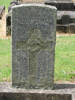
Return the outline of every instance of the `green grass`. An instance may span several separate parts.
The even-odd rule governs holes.
[[[67,37],[62,36],[61,37],[57,37],[56,44],[56,49],[55,64],[55,81],[61,80],[66,81],[66,80],[69,81],[75,81],[75,36],[65,36]],[[0,40],[0,81],[10,81],[11,77],[11,43],[10,39],[8,40]]]
[[[55,64],[55,80],[65,80],[69,81],[67,80],[71,81],[75,81],[75,36],[68,36],[66,37],[62,36],[57,38],[56,51],[56,55],[55,59],[56,57]]]
[[[7,9],[11,0],[0,0],[0,5],[4,5]]]
[[[11,49],[10,44],[10,40],[1,40],[0,38],[0,81],[9,81],[10,80],[11,72],[11,52],[10,47]]]

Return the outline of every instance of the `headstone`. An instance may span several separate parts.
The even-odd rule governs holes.
[[[11,28],[12,32],[12,86],[22,87],[28,89],[51,89],[53,88],[54,80],[54,64],[55,52],[56,34],[56,8],[52,6],[48,6],[43,4],[24,4],[26,5],[21,5],[13,7],[12,12],[12,24],[11,22],[12,30]]]

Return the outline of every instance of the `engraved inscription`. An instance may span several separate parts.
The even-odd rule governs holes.
[[[31,31],[31,35],[27,41],[18,41],[16,44],[16,48],[22,50],[26,52],[27,50],[29,53],[29,79],[32,87],[33,86],[34,86],[38,83],[35,83],[36,81],[37,65],[37,55],[40,51],[41,53],[41,50],[45,50],[50,51],[51,46],[50,48],[51,44],[52,41],[47,39],[48,40],[43,40],[40,30],[36,29]]]
[[[32,89],[38,88],[39,89],[50,89],[53,87],[54,69],[54,56],[55,56],[54,52],[56,40],[55,36],[56,37],[55,33],[56,29],[56,9],[57,8],[48,6],[41,4],[26,4],[24,5],[13,7],[12,12],[12,26],[11,24],[12,32],[12,86],[16,86],[21,88]]]

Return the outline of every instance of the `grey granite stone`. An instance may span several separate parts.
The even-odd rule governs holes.
[[[12,85],[15,86],[30,89],[38,89],[42,88],[45,89],[49,89],[53,88],[54,78],[54,64],[55,52],[56,34],[56,8],[52,6],[48,6],[43,4],[24,4],[26,5],[21,5],[13,7],[12,12],[12,32]]]
[[[37,89],[39,90],[35,89],[36,90],[32,89],[28,89],[30,90],[24,89],[19,89],[21,88],[15,89],[17,88],[12,88],[11,83],[0,83],[0,100],[75,100],[75,84],[56,84],[55,87],[56,85],[56,90],[49,90]],[[59,87],[62,87],[60,90]],[[71,88],[72,87],[74,88]]]

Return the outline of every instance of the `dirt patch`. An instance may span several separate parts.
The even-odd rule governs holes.
[[[68,33],[60,32],[56,32],[56,36],[58,37],[63,36],[75,36],[75,34],[73,33]]]

